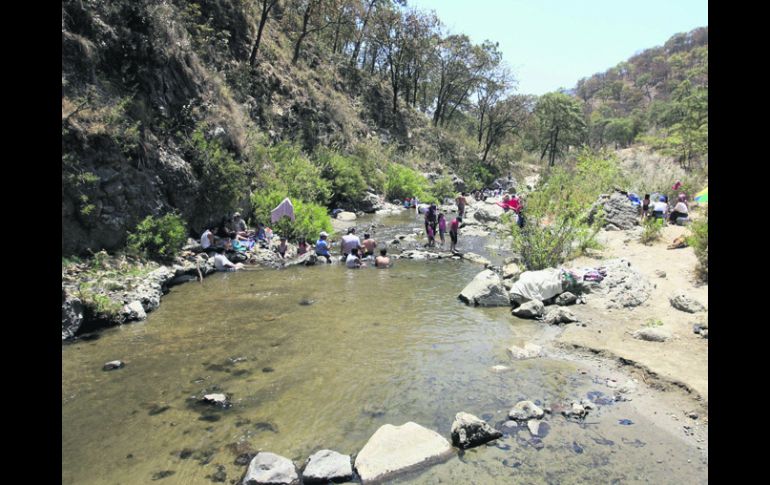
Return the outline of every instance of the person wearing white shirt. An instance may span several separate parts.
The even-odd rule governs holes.
[[[686,218],[689,216],[689,210],[685,201],[685,197],[682,193],[679,197],[678,201],[670,215],[670,222],[676,223],[677,218],[681,217]]]
[[[665,196],[660,196],[659,200],[652,204],[652,208],[653,216],[657,218],[659,217],[665,220],[668,214],[668,205],[665,201]]]

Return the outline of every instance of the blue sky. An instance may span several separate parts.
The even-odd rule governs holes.
[[[512,69],[519,82],[518,93],[540,95],[563,87],[569,89],[574,87],[579,79],[605,70],[645,49],[661,45],[675,33],[689,31],[695,28],[708,25],[708,0],[446,0],[408,0],[408,5],[424,10],[434,10],[450,32],[467,34],[474,42],[479,43],[486,39],[499,42],[505,61]]]

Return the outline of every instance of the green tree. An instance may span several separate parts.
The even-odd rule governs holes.
[[[586,127],[582,112],[582,101],[560,92],[544,94],[538,101],[535,110],[539,127],[539,144],[542,151],[541,160],[548,154],[549,166],[554,166],[556,159],[562,157],[567,147],[580,144],[585,136]]]

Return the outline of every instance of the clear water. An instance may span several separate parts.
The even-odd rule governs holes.
[[[233,464],[236,457],[245,452],[270,451],[291,458],[300,467],[311,453],[325,447],[354,456],[381,424],[415,421],[448,437],[454,414],[463,410],[497,423],[506,419],[507,411],[520,399],[530,399],[553,403],[581,397],[598,386],[573,363],[549,359],[514,362],[505,349],[542,336],[541,323],[513,318],[507,308],[468,308],[455,297],[481,268],[465,261],[397,261],[392,269],[348,270],[338,265],[214,274],[203,282],[175,286],[146,321],[103,331],[99,339],[62,346],[62,484],[122,484],[167,483],[207,484],[227,473],[225,484],[241,478],[246,467]],[[593,412],[585,425],[568,422],[558,416],[549,417],[550,431],[540,451],[527,443],[527,430],[497,441],[498,445],[473,449],[421,472],[398,478],[399,483],[505,483],[514,479],[529,483],[613,482],[706,483],[707,469],[696,452],[676,437],[664,434],[624,402]],[[231,409],[219,410],[195,405],[195,399],[210,391],[226,392],[234,402]],[[102,372],[102,364],[115,358],[127,362],[124,369]],[[492,365],[509,365],[509,372],[493,372]],[[635,422],[630,427],[617,424],[624,417]]]

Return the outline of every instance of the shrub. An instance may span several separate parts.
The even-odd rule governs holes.
[[[699,277],[704,281],[708,282],[708,213],[707,211],[703,220],[694,221],[691,226],[692,235],[687,240],[688,244],[693,248],[698,261],[698,265],[696,269]]]
[[[576,165],[572,171],[562,167],[554,168],[537,191],[533,192],[526,201],[524,212],[527,222],[522,230],[516,225],[512,225],[513,250],[521,255],[522,261],[529,270],[538,270],[558,265],[569,257],[578,255],[587,249],[600,247],[595,238],[602,224],[602,216],[596,217],[589,224],[586,214],[599,195],[617,185],[622,185],[622,178],[615,159],[606,153],[597,153],[585,150],[578,155]]]
[[[285,217],[274,224],[270,223],[270,212],[281,203],[286,196],[285,192],[274,191],[254,193],[251,199],[255,221],[264,223],[273,229],[274,234],[284,236],[291,240],[295,240],[300,237],[311,239],[317,237],[322,230],[331,234],[333,230],[330,217],[324,207],[314,203],[295,198],[291,198],[294,208],[295,222]]]
[[[299,147],[285,142],[272,147],[261,147],[256,150],[257,163],[260,169],[259,173],[261,180],[258,188],[264,191],[273,192],[280,192],[289,197],[323,205],[327,204],[331,196],[330,182],[322,177],[320,168],[314,164],[304,155]]]
[[[664,226],[664,220],[650,217],[645,220],[643,227],[643,231],[640,237],[641,242],[646,245],[651,245],[652,242],[660,239],[662,230]]]
[[[392,199],[403,199],[416,196],[422,200],[433,199],[427,191],[428,182],[425,177],[410,168],[397,164],[393,164],[387,167],[385,188],[387,198]]]
[[[343,155],[327,149],[322,149],[318,152],[316,160],[321,169],[321,174],[325,179],[329,181],[331,188],[331,197],[329,202],[332,206],[336,206],[342,203],[349,203],[356,204],[361,201],[366,192],[367,185],[356,159],[347,157]]]
[[[128,246],[130,250],[144,255],[152,259],[168,261],[174,258],[184,245],[187,239],[187,230],[184,222],[180,216],[172,212],[159,218],[148,216],[139,223],[135,231],[128,236]]]
[[[455,192],[454,185],[449,177],[445,176],[438,179],[430,189],[430,194],[441,202],[446,198],[454,198]]]
[[[232,212],[236,207],[241,196],[247,192],[248,185],[243,167],[237,163],[230,152],[224,148],[218,140],[206,140],[202,127],[198,127],[187,141],[187,151],[194,171],[200,184],[198,191],[199,196],[197,200],[199,214],[222,214]]]

